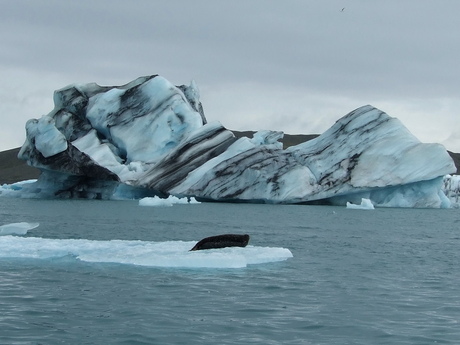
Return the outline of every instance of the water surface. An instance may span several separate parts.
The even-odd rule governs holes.
[[[41,225],[20,238],[29,239],[27,250],[37,252],[37,257],[28,257],[17,242],[0,241],[0,344],[435,344],[457,344],[460,337],[460,277],[458,266],[460,259],[460,214],[459,210],[403,209],[353,210],[336,207],[230,204],[175,205],[171,207],[140,207],[136,201],[32,200],[0,198],[0,224],[37,221]],[[133,241],[158,245],[173,244],[176,251],[179,245],[222,233],[250,233],[253,248],[286,248],[293,254],[292,258],[262,263],[240,265],[234,268],[162,267],[120,263],[124,252],[114,255],[112,262],[103,262],[108,252],[93,252],[93,261],[82,260],[72,251],[53,256],[39,256],[55,244],[56,253],[67,240],[83,240],[84,248],[103,243],[108,246],[127,245]],[[237,253],[228,253],[223,262],[237,258]],[[174,251],[167,259],[175,263]],[[268,249],[263,249],[266,255],[276,255]],[[17,251],[10,251],[12,242],[17,247]],[[29,242],[40,239],[35,246]],[[125,256],[133,254],[127,248]],[[209,255],[208,260],[219,260]]]

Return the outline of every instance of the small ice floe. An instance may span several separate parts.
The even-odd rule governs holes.
[[[166,199],[158,198],[160,197],[156,196],[154,197],[146,197],[139,200],[139,205],[142,206],[172,206],[175,204],[198,204],[201,202],[196,201],[196,199],[192,197],[190,198],[179,198],[174,196],[170,196]]]
[[[346,208],[351,209],[371,210],[375,209],[374,208],[374,206],[371,200],[370,199],[362,198],[361,200],[361,204],[359,205],[353,204],[347,201]]]
[[[13,235],[23,235],[27,234],[28,231],[35,228],[39,226],[39,223],[18,222],[20,223],[13,223],[7,224],[0,226],[0,236]]]
[[[248,246],[244,248],[238,247],[232,247],[217,249],[194,251],[189,250],[197,242],[193,241],[175,241],[157,242],[134,240],[116,240],[100,241],[85,239],[54,239],[35,237],[3,236],[0,240],[0,258],[43,259],[75,258],[75,260],[92,263],[106,263],[153,267],[180,268],[243,268],[251,265],[264,264],[284,261],[294,256],[289,249],[281,247],[270,247]]]
[[[21,197],[23,193],[24,190],[27,190],[27,187],[38,181],[35,179],[31,179],[29,180],[28,180],[17,182],[10,184],[4,184],[0,185],[0,194],[3,198],[3,196],[16,197]]]

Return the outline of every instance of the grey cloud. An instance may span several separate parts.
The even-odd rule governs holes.
[[[447,1],[434,5],[424,1],[389,2],[370,3],[366,1],[330,1],[323,3],[312,1],[292,1],[286,4],[275,1],[230,2],[210,1],[172,1],[165,4],[147,1],[137,1],[129,4],[119,1],[74,2],[45,1],[27,2],[19,1],[10,4],[4,12],[3,35],[8,35],[6,28],[16,23],[18,37],[8,42],[10,55],[1,58],[13,63],[69,73],[76,69],[84,71],[86,75],[131,75],[130,71],[160,72],[177,69],[181,73],[203,76],[205,82],[215,82],[242,80],[295,84],[331,92],[348,93],[377,92],[389,94],[399,94],[402,88],[411,93],[452,94],[452,89],[448,85],[459,77],[455,64],[460,54],[453,45],[457,19],[453,10],[460,8],[455,2]],[[339,11],[345,3],[347,9],[343,12]]]
[[[406,102],[414,100],[447,98],[458,100],[457,85],[460,75],[457,65],[460,60],[460,49],[457,45],[459,2],[455,0],[436,2],[427,0],[387,1],[372,2],[367,0],[289,1],[260,0],[248,1],[175,1],[161,2],[142,0],[134,1],[108,0],[69,2],[54,0],[18,1],[1,1],[0,24],[0,67],[54,75],[66,83],[94,81],[103,84],[122,84],[140,75],[159,73],[178,85],[194,78],[202,89],[231,93],[228,98],[213,92],[216,97],[228,99],[237,98],[243,108],[253,97],[264,101],[264,92],[276,95],[271,89],[297,90],[290,100],[302,94],[340,100],[333,105],[334,109],[352,104]],[[232,107],[215,99],[211,99],[209,109]],[[250,94],[242,95],[234,85],[249,85],[254,87],[243,89]],[[328,102],[319,101],[303,112],[311,111]],[[332,111],[326,107],[319,112],[326,113]]]

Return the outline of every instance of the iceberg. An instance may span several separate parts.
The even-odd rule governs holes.
[[[345,206],[347,202],[359,204],[363,198],[371,200],[376,207],[449,207],[452,201],[444,193],[444,176],[456,171],[454,163],[443,145],[421,143],[399,120],[370,105],[363,106],[342,117],[328,130],[316,138],[284,150],[281,141],[284,132],[262,130],[254,134],[253,138],[243,137],[239,139],[219,122],[208,123],[205,117],[197,84],[193,81],[188,85],[175,86],[161,76],[153,75],[139,78],[123,86],[100,86],[96,84],[73,84],[54,92],[54,110],[38,119],[29,120],[26,125],[26,140],[17,156],[43,171],[36,182],[24,185],[16,192],[24,196],[107,199],[161,197],[196,198],[201,201],[249,202],[295,204],[328,204]]]

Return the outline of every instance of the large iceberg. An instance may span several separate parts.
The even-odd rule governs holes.
[[[139,78],[123,86],[105,87],[95,84],[71,85],[55,92],[53,110],[42,118],[29,120],[26,125],[27,138],[18,156],[42,171],[37,182],[25,184],[21,195],[44,197],[121,198],[166,197],[171,195],[213,201],[282,203],[314,203],[344,205],[348,202],[358,204],[363,198],[371,200],[374,206],[403,207],[448,207],[450,202],[443,192],[444,176],[456,172],[454,162],[441,144],[423,144],[409,132],[400,121],[369,105],[358,108],[340,119],[327,131],[313,140],[285,149],[279,140],[283,138],[283,132],[259,131],[251,138],[245,137],[237,139],[233,133],[217,122],[207,124],[196,83],[175,86],[161,76],[154,75]]]

